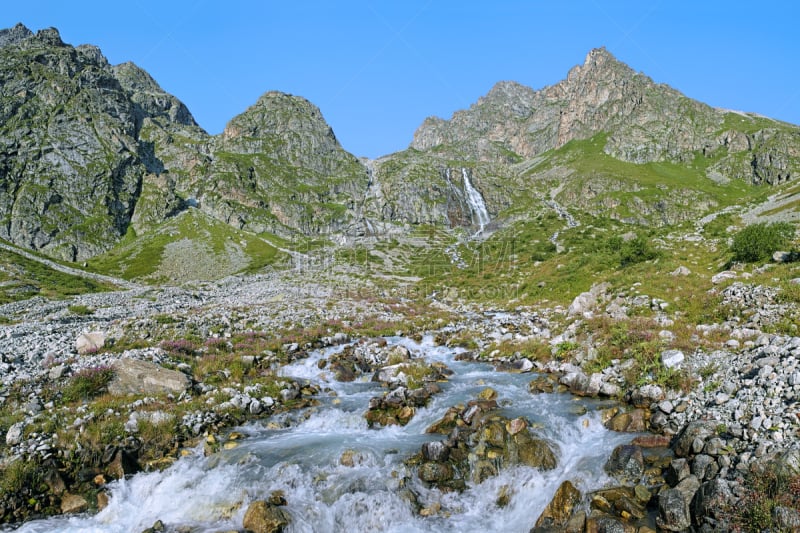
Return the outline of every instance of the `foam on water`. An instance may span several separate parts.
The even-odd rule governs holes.
[[[591,400],[577,400],[566,394],[529,394],[527,387],[532,375],[496,373],[489,365],[453,361],[455,350],[435,345],[429,336],[418,342],[404,338],[388,338],[389,344],[401,344],[417,355],[445,363],[455,372],[427,407],[420,408],[407,426],[369,429],[363,417],[369,398],[385,392],[378,383],[338,384],[316,366],[318,361],[343,347],[321,350],[280,370],[284,376],[310,380],[336,390],[338,398],[322,397],[322,405],[301,413],[281,416],[291,427],[270,430],[263,421],[242,427],[247,436],[238,447],[205,459],[199,454],[181,459],[163,472],[138,475],[109,485],[111,504],[96,516],[60,518],[28,523],[20,530],[26,533],[61,532],[136,532],[147,528],[159,519],[169,526],[188,525],[201,532],[240,528],[248,502],[269,496],[273,490],[283,490],[292,516],[291,532],[444,532],[461,533],[491,531],[528,532],[561,483],[569,479],[582,490],[600,487],[607,482],[602,466],[614,447],[630,440],[631,435],[610,433],[603,427],[595,410],[579,417],[576,403],[591,407]],[[559,457],[557,469],[545,472],[527,467],[510,467],[479,485],[471,485],[462,493],[445,493],[426,487],[402,461],[418,451],[423,442],[445,438],[425,433],[425,429],[455,404],[465,404],[488,385],[495,389],[504,416],[525,416],[535,425],[533,432],[551,442]],[[442,513],[425,519],[414,510],[410,489],[423,507],[441,505]],[[504,485],[512,488],[510,504],[500,509],[495,500]]]

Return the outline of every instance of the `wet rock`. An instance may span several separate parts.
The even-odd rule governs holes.
[[[440,462],[446,461],[449,454],[449,449],[444,442],[438,441],[434,441],[423,444],[422,451],[423,456],[426,460]]]
[[[259,500],[250,504],[244,516],[243,523],[244,528],[254,533],[279,533],[283,532],[290,522],[291,518],[289,514],[279,506],[271,505],[267,501]]]
[[[62,497],[60,509],[63,514],[74,514],[83,512],[88,509],[88,503],[85,498],[79,495],[67,493]]]
[[[541,393],[552,393],[558,386],[558,384],[552,376],[548,375],[540,375],[529,383],[529,390],[532,394]]]
[[[496,400],[497,396],[497,392],[494,389],[487,387],[478,394],[478,398],[482,400]]]
[[[418,474],[421,480],[430,483],[439,484],[453,479],[454,473],[452,468],[448,463],[430,462],[426,462],[419,466]]]
[[[668,489],[659,493],[658,500],[658,516],[656,521],[659,528],[666,531],[683,531],[688,530],[691,525],[691,519],[690,506],[685,500],[682,494],[677,489]]]
[[[639,481],[644,473],[644,459],[641,447],[632,445],[621,445],[614,449],[604,468],[609,474],[622,481],[626,481],[635,483]]]
[[[155,395],[162,394],[179,394],[187,390],[191,384],[189,378],[181,372],[167,369],[153,363],[130,358],[124,358],[116,361],[112,366],[114,373],[114,377],[108,388],[110,394],[118,396],[133,394]]]
[[[118,450],[114,455],[112,460],[105,468],[105,472],[111,477],[115,479],[121,479],[138,472],[142,469],[134,456],[123,450]]]
[[[690,466],[688,460],[684,458],[679,458],[671,461],[669,466],[664,473],[664,477],[669,486],[674,487],[681,481],[691,474]]]
[[[572,515],[575,508],[581,501],[582,495],[580,491],[568,480],[561,484],[550,502],[538,518],[535,524],[536,527],[555,528],[564,528]]]
[[[647,421],[647,412],[641,409],[635,409],[628,412],[619,412],[611,418],[605,423],[605,427],[613,431],[622,432],[644,432],[647,428],[646,419]]]

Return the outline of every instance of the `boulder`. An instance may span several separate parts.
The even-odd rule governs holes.
[[[685,359],[684,353],[680,350],[674,349],[669,349],[671,350],[666,350],[661,353],[661,360],[664,367],[669,369],[678,367],[682,364]]]
[[[243,527],[248,530],[254,533],[278,533],[283,532],[290,522],[291,518],[287,512],[278,506],[272,505],[268,501],[259,500],[251,503],[246,512],[243,521]]]
[[[679,266],[678,268],[670,273],[673,276],[687,276],[691,274],[691,272],[687,267],[683,266]]]
[[[689,504],[685,500],[682,494],[676,489],[668,489],[661,492],[658,497],[658,516],[656,519],[657,526],[662,530],[669,531],[687,531],[691,525],[691,517]]]
[[[61,512],[64,514],[72,514],[84,512],[88,509],[88,503],[86,499],[79,495],[69,493],[65,493],[61,502]]]
[[[702,484],[693,498],[692,507],[693,514],[697,522],[700,523],[702,518],[721,519],[725,519],[729,512],[728,510],[732,502],[733,496],[727,481],[723,479],[717,478]]]
[[[104,347],[106,338],[104,333],[97,331],[92,332],[82,333],[76,340],[76,350],[79,355],[83,355],[95,353]]]
[[[190,387],[191,383],[189,378],[181,372],[170,370],[150,362],[127,358],[123,358],[115,362],[112,366],[115,375],[108,388],[110,394],[117,396],[132,394],[139,394],[154,395],[171,393],[176,394],[182,393]]]
[[[23,438],[23,434],[25,427],[26,423],[21,421],[14,424],[8,429],[6,433],[5,440],[7,445],[12,446],[20,444]]]
[[[535,526],[549,528],[564,529],[574,510],[581,501],[582,496],[580,491],[568,480],[560,485],[552,499],[537,520]]]
[[[631,445],[620,445],[612,452],[611,456],[605,465],[605,471],[619,480],[636,483],[640,480],[644,472],[644,459],[642,450],[639,446]]]
[[[705,441],[709,438],[716,435],[716,422],[699,420],[688,423],[680,433],[674,442],[673,449],[677,457],[687,457],[701,452],[705,445]]]

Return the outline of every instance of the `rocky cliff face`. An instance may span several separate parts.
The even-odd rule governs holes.
[[[73,47],[63,43],[56,29],[43,30],[35,34],[20,25],[0,34],[0,194],[0,238],[68,260],[84,259],[105,250],[127,231],[147,176],[159,174],[162,169],[151,145],[139,139],[145,120],[166,115],[165,120],[194,125],[194,121],[183,105],[161,91],[154,82],[135,66],[111,67],[97,48],[92,46]]]

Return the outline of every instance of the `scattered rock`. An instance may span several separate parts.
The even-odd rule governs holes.
[[[106,339],[104,332],[95,331],[91,332],[83,333],[79,335],[76,341],[75,346],[77,353],[80,355],[92,354],[97,352],[104,347]]]
[[[278,506],[272,505],[268,501],[259,500],[251,503],[246,512],[243,521],[243,527],[254,533],[282,533],[291,521],[291,517],[285,510]]]
[[[108,388],[110,394],[118,396],[130,394],[139,394],[152,395],[173,393],[179,394],[187,390],[191,384],[190,380],[184,373],[164,368],[157,364],[130,358],[122,358],[113,363],[114,377]]]

